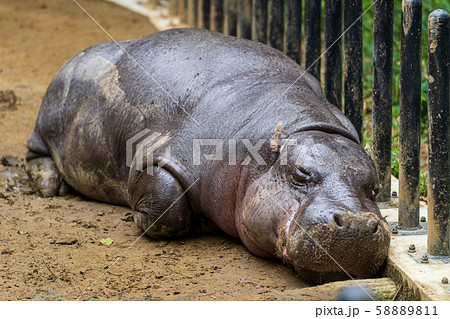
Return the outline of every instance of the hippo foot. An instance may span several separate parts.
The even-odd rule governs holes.
[[[69,186],[65,182],[58,171],[54,162],[52,158],[48,156],[29,159],[27,158],[25,167],[27,173],[30,177],[33,183],[33,185],[43,197],[63,196],[67,195],[70,191]]]
[[[191,210],[189,205],[188,198],[179,182],[175,178],[174,176],[164,169],[155,166],[153,175],[149,175],[145,172],[137,172],[130,178],[129,185],[129,190],[131,206],[135,212],[134,219],[136,223],[149,237],[157,239],[162,238],[167,238],[185,235],[189,230],[191,226]]]

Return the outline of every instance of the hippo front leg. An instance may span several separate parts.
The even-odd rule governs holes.
[[[191,211],[188,200],[187,195],[183,194],[184,190],[176,178],[165,169],[157,167],[153,167],[152,175],[149,175],[145,169],[143,172],[137,171],[131,171],[130,175],[128,188],[131,208],[135,211],[134,219],[137,225],[149,236],[153,238],[165,238],[184,235],[188,232],[191,226]]]

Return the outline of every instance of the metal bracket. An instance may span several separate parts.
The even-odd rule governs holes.
[[[392,231],[394,229],[398,232],[396,233],[391,233],[392,236],[400,236],[421,235],[426,235],[427,233],[427,223],[420,223],[419,227],[415,228],[406,228],[398,227],[398,222],[389,222],[389,227]]]

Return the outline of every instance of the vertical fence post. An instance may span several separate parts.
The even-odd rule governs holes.
[[[285,31],[285,40],[286,54],[300,65],[301,59],[301,34],[302,12],[302,0],[286,0],[286,8]]]
[[[325,52],[326,50],[325,59],[325,85],[324,89],[327,100],[334,105],[341,109],[342,107],[342,39],[340,38],[342,34],[342,0],[325,0],[325,17],[324,21],[325,37]]]
[[[268,0],[268,45],[283,52],[283,42],[284,32],[283,28],[284,12],[284,0]]]
[[[251,39],[251,30],[252,8],[252,0],[239,0],[238,3],[237,27],[237,37],[241,38],[250,39]]]
[[[225,15],[224,20],[224,33],[232,36],[236,36],[237,32],[237,11],[238,1],[236,0],[227,0],[226,3]]]
[[[450,16],[445,10],[435,10],[430,15],[428,21],[428,52],[429,56],[428,63],[428,121],[429,147],[428,168],[429,172],[428,183],[428,241],[427,253],[436,256],[450,256],[449,234],[450,190],[450,157],[449,153],[450,139],[449,71],[450,47],[449,41],[450,33]]]
[[[210,0],[198,0],[198,25],[197,23],[198,28],[209,29],[210,29]]]
[[[198,0],[188,0],[188,19],[187,24],[188,22],[189,27],[197,27],[197,22],[198,4]]]
[[[179,1],[181,0],[170,0],[169,3],[169,15],[175,16],[173,15],[178,15]]]
[[[420,118],[421,96],[421,62],[422,40],[422,0],[403,0],[402,9],[401,58],[400,81],[400,117],[399,140],[399,212],[398,222],[400,228],[414,228],[419,227],[419,210],[420,206],[419,199],[420,165]]]
[[[223,19],[224,13],[223,0],[211,0],[210,24],[211,30],[219,32],[223,32]]]
[[[380,188],[377,198],[377,202],[386,202],[391,200],[391,154],[392,122],[392,98],[393,42],[393,0],[379,0],[374,5],[374,28],[373,77],[372,95],[373,105],[372,139],[373,145],[373,157],[379,178]]]
[[[362,47],[362,0],[344,0],[344,29],[348,31],[344,35],[344,80],[345,114],[355,127],[362,143],[363,87],[362,78],[363,74]]]
[[[185,24],[187,24],[188,20],[188,0],[179,0],[179,6],[178,11],[181,18],[181,22]]]
[[[305,35],[304,37],[305,45],[305,69],[320,81],[320,65],[321,43],[321,1],[315,0],[305,0],[305,27],[304,31]]]
[[[251,39],[263,43],[267,43],[267,0],[252,0],[252,16]]]

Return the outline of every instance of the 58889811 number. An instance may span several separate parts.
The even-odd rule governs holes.
[[[392,316],[399,315],[401,316],[406,315],[423,315],[427,316],[434,315],[438,315],[437,311],[436,306],[428,307],[430,306],[421,306],[376,306],[376,315],[394,315]]]

